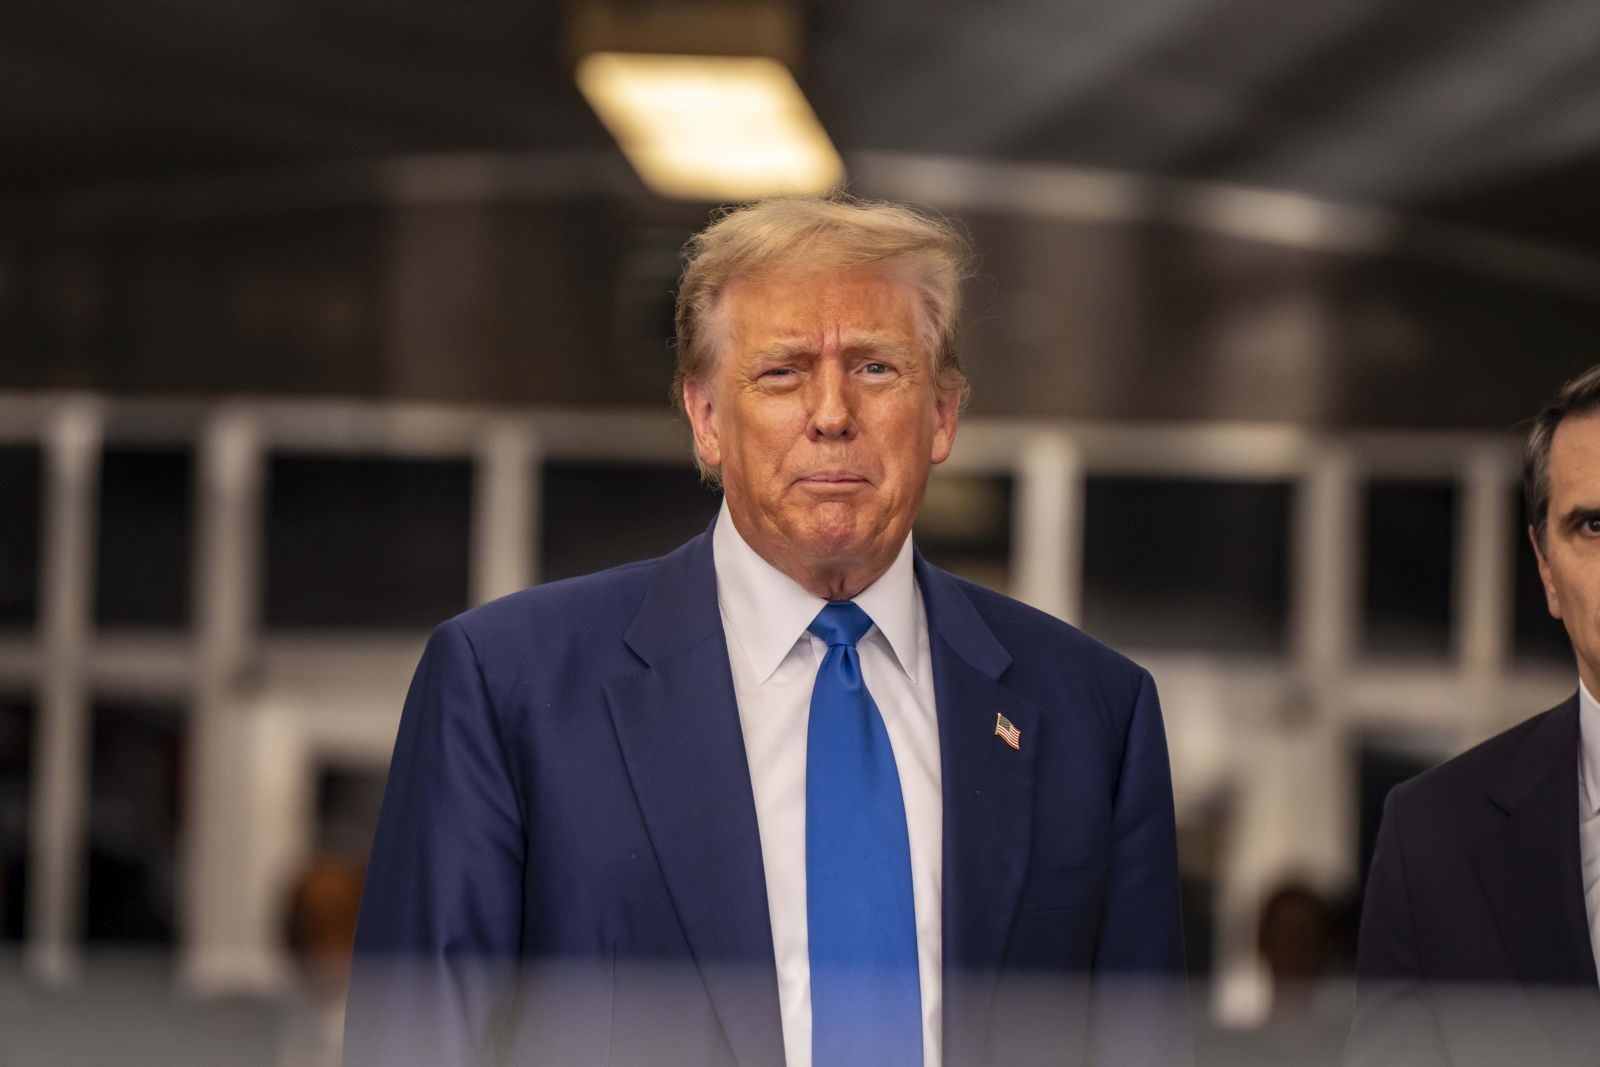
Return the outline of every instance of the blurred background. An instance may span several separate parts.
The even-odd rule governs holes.
[[[1348,1012],[1357,902],[1383,796],[1394,783],[1568,694],[1575,676],[1562,631],[1545,616],[1518,499],[1518,423],[1600,352],[1600,7],[1580,0],[1491,3],[1005,0],[927,5],[901,0],[149,0],[141,4],[22,0],[0,19],[0,1063],[336,1063],[340,986],[360,880],[404,689],[432,624],[502,592],[665,551],[705,527],[719,502],[693,475],[686,433],[667,409],[672,299],[681,245],[718,204],[769,191],[829,188],[916,202],[960,219],[982,257],[964,348],[974,395],[953,460],[937,472],[916,537],[932,560],[1070,620],[1150,666],[1161,688],[1175,773],[1189,953],[1205,1062],[1333,1062]]]

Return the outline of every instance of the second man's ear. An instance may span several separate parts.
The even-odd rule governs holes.
[[[1552,573],[1540,544],[1535,528],[1531,524],[1526,530],[1535,555],[1542,585],[1546,596],[1548,613],[1555,619],[1562,619],[1562,611]]]

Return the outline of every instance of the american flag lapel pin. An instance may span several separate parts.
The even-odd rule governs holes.
[[[1020,750],[1020,729],[1002,714],[997,713],[994,734],[1015,750]]]

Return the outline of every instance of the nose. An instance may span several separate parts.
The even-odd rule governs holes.
[[[813,441],[850,440],[857,433],[848,373],[841,361],[834,359],[820,360],[810,383],[810,415],[807,429],[808,435]]]

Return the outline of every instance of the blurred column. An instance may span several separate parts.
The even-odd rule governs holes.
[[[1514,455],[1503,446],[1479,445],[1467,455],[1460,476],[1456,586],[1456,658],[1469,720],[1462,724],[1467,734],[1462,741],[1476,741],[1510,725],[1507,703],[1501,697],[1503,679],[1508,668],[1513,620],[1513,596],[1517,545],[1513,539],[1513,491],[1519,475]]]
[[[1013,549],[1015,594],[1028,604],[1075,625],[1081,616],[1084,468],[1079,448],[1066,432],[1040,432],[1026,441],[1018,465]]]
[[[1356,874],[1355,782],[1345,763],[1353,661],[1361,612],[1363,478],[1348,447],[1334,443],[1320,447],[1312,456],[1297,492],[1294,534],[1294,685],[1283,725],[1285,758],[1277,763],[1279,839],[1288,851],[1287,861],[1332,888],[1334,883],[1352,883]]]
[[[475,605],[514,592],[537,581],[537,539],[540,523],[542,457],[534,431],[525,418],[506,417],[493,423],[480,440],[476,453],[472,525],[471,596]]]
[[[198,549],[195,562],[197,656],[188,776],[189,813],[185,828],[185,878],[180,910],[184,978],[203,987],[234,981],[253,966],[249,900],[263,889],[252,885],[252,814],[251,735],[244,707],[246,675],[257,640],[264,461],[259,427],[248,410],[222,407],[209,419],[201,435],[198,459]]]
[[[1352,882],[1356,874],[1355,781],[1344,765],[1351,679],[1361,608],[1363,478],[1348,447],[1334,443],[1320,447],[1312,456],[1297,492],[1294,529],[1293,674],[1298,683],[1291,689],[1283,727],[1290,736],[1284,739],[1303,762],[1285,761],[1281,769],[1283,840],[1299,868],[1329,882]]]
[[[1352,458],[1345,447],[1334,445],[1319,449],[1297,488],[1294,535],[1292,647],[1295,665],[1313,713],[1332,696],[1329,685],[1344,677],[1355,645],[1361,569],[1360,534],[1362,485]]]
[[[88,666],[93,623],[94,540],[102,434],[101,411],[91,401],[70,401],[58,411],[45,430],[44,448],[46,475],[39,621],[43,660],[32,790],[29,806],[28,958],[31,969],[45,983],[60,983],[73,978],[81,961],[87,808],[91,767]]]
[[[1256,962],[1255,935],[1262,900],[1288,875],[1307,880],[1325,892],[1351,885],[1356,874],[1355,782],[1346,761],[1348,696],[1358,614],[1362,480],[1349,449],[1336,444],[1320,447],[1310,458],[1297,487],[1293,531],[1291,667],[1281,716],[1259,737],[1239,739],[1235,778],[1239,788],[1238,819],[1221,889],[1217,957],[1224,964],[1213,994],[1219,1015],[1236,1025],[1259,1023],[1268,1005],[1266,979]]]

